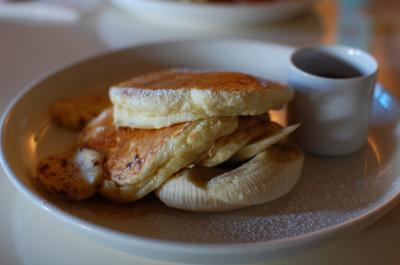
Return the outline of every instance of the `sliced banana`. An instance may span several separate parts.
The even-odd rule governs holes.
[[[293,146],[274,146],[260,153],[255,157],[246,163],[235,169],[224,173],[221,169],[196,167],[190,169],[186,169],[177,174],[162,185],[156,192],[161,201],[171,207],[192,211],[205,212],[209,212],[226,211],[263,203],[279,198],[289,192],[297,182],[300,176],[303,164],[304,156],[301,150]]]
[[[98,115],[102,111],[111,105],[111,103],[107,97],[99,95],[90,95],[86,96],[81,96],[62,99],[57,101],[51,106],[50,111],[51,116],[53,121],[58,125],[62,127],[67,129],[78,130],[82,129],[87,123]]]
[[[239,125],[237,129],[232,133],[218,139],[211,149],[206,153],[205,158],[202,158],[199,164],[206,167],[213,167],[218,165],[226,161],[248,143],[254,139],[261,137],[263,135],[269,135],[276,131],[276,124],[265,120],[265,118],[261,116],[257,117],[240,117],[239,121]]]
[[[275,130],[270,130],[268,134],[259,139],[248,144],[243,147],[235,154],[231,157],[229,161],[235,163],[244,161],[258,154],[258,153],[279,142],[290,134],[300,126],[300,124],[297,124],[283,128],[278,125],[274,123],[275,125]]]
[[[95,193],[97,188],[102,181],[103,173],[102,165],[103,161],[103,156],[98,152],[88,149],[81,149],[75,152],[68,152],[50,156],[39,162],[37,166],[37,179],[44,189],[55,196],[71,200],[82,200],[91,197]]]

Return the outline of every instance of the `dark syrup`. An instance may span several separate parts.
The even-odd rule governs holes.
[[[292,63],[300,69],[310,74],[326,78],[339,79],[354,78],[362,76],[363,72],[359,69],[345,60],[334,55],[320,51],[312,51],[306,50],[292,57]]]
[[[312,72],[310,73],[321,77],[328,78],[337,79],[354,78],[358,77],[362,75],[363,74],[356,69],[355,69],[348,65],[344,71],[333,72],[335,71],[329,72],[321,72],[315,71],[317,72]]]

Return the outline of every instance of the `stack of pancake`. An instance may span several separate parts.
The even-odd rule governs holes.
[[[236,72],[215,72],[172,69],[139,76],[110,88],[109,94],[113,106],[105,110],[86,125],[79,137],[79,148],[68,160],[77,173],[73,174],[77,180],[61,185],[53,178],[49,178],[49,157],[38,164],[38,178],[47,190],[59,196],[77,200],[88,198],[97,191],[111,200],[122,202],[129,202],[137,200],[153,192],[168,206],[193,211],[221,211],[239,208],[262,203],[275,199],[287,193],[296,183],[300,175],[303,163],[303,154],[298,148],[288,143],[285,139],[298,125],[283,128],[279,125],[270,121],[268,115],[268,110],[280,108],[293,97],[293,92],[285,86]],[[60,164],[65,155],[51,157],[52,164]],[[73,189],[59,189],[67,185]],[[40,174],[40,167],[47,169]]]

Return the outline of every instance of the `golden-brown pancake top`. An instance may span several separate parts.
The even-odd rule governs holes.
[[[171,90],[182,89],[193,89],[193,88],[205,90],[244,91],[261,90],[267,88],[275,88],[279,89],[281,85],[274,83],[270,81],[262,80],[246,74],[235,72],[217,72],[197,71],[181,70],[174,69],[169,70],[153,72],[135,77],[119,84],[115,87],[138,89],[160,90],[165,89]]]

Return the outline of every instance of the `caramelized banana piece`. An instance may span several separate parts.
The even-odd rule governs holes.
[[[67,98],[56,101],[50,108],[50,114],[54,122],[58,125],[62,127],[67,129],[78,130],[82,129],[87,123],[98,115],[102,111],[111,105],[111,104],[107,97],[98,95],[90,95],[88,96],[83,96]]]

